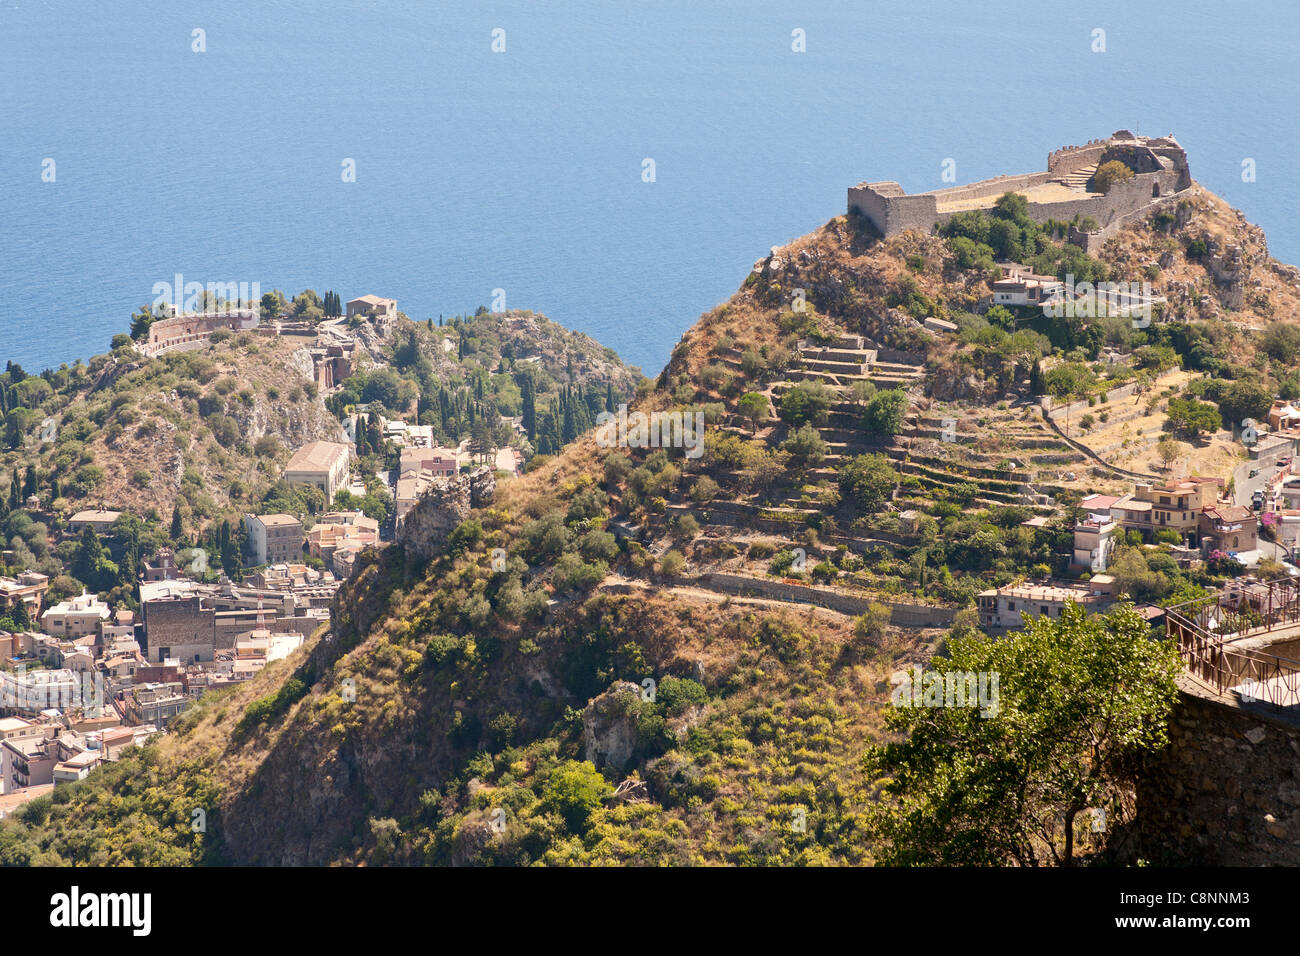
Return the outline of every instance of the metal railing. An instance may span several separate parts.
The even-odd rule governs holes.
[[[1264,582],[1235,582],[1215,594],[1166,609],[1166,635],[1177,647],[1189,674],[1222,694],[1234,689],[1244,703],[1264,702],[1278,710],[1300,706],[1300,661],[1235,646],[1232,641],[1268,633],[1300,621],[1300,580],[1291,577]]]

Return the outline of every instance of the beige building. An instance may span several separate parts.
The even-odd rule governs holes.
[[[16,578],[0,577],[0,609],[7,610],[14,607],[21,601],[26,605],[30,617],[34,619],[38,616],[49,585],[48,575],[33,571],[22,571]]]
[[[258,566],[295,561],[301,559],[304,536],[301,522],[295,517],[285,514],[245,515],[245,525],[252,554],[252,566]]]
[[[360,315],[387,320],[397,319],[397,304],[395,300],[367,294],[348,301],[346,305],[346,313],[349,318]]]
[[[329,566],[336,551],[343,549],[358,551],[367,546],[379,544],[379,522],[358,512],[330,512],[323,515],[307,534],[307,546],[311,555],[321,559]]]
[[[1199,515],[1199,528],[1201,548],[1207,554],[1215,549],[1230,553],[1251,552],[1258,548],[1258,518],[1248,507],[1221,503],[1202,510]]]
[[[405,475],[409,472],[425,471],[437,475],[453,475],[459,470],[461,456],[458,449],[443,447],[403,447],[400,452],[399,465],[399,475]]]
[[[1112,517],[1125,529],[1139,530],[1146,538],[1163,529],[1172,529],[1184,537],[1193,536],[1198,532],[1200,510],[1215,504],[1223,481],[1217,478],[1190,476],[1182,479],[1172,479],[1156,484],[1136,484],[1134,493],[1118,499],[1110,509]]]
[[[87,527],[93,528],[97,533],[102,534],[108,531],[116,520],[121,516],[122,512],[107,510],[86,510],[75,513],[69,520],[68,529],[73,532],[78,532]]]
[[[1014,630],[1024,626],[1022,615],[1026,614],[1033,618],[1041,617],[1056,618],[1069,603],[1078,604],[1090,612],[1102,611],[1112,603],[1113,577],[1099,573],[1086,584],[1026,583],[985,590],[976,597],[981,627],[997,630]]]
[[[325,494],[327,504],[332,502],[337,490],[346,485],[350,470],[350,449],[347,444],[322,441],[316,441],[302,447],[295,452],[285,469],[284,478],[289,484],[308,484],[320,488]]]

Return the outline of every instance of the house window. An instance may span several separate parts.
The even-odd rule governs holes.
[[[1050,611],[1049,606],[1043,605],[1045,606],[1041,606],[1041,614],[1047,616],[1045,615],[1050,615]]]

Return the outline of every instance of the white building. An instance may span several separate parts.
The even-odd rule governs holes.
[[[994,304],[1006,306],[1040,306],[1061,296],[1064,291],[1064,284],[1054,276],[1037,275],[1024,267],[1014,263],[999,264],[1003,277],[992,284]]]
[[[111,614],[109,606],[94,595],[84,593],[58,603],[45,611],[41,617],[42,628],[48,634],[64,637],[79,637],[91,634],[97,634],[102,623],[108,620]]]
[[[1109,512],[1089,514],[1075,526],[1073,560],[1075,565],[1081,566],[1092,572],[1101,572],[1107,569],[1114,546],[1114,536],[1119,526]]]
[[[13,672],[0,672],[0,706],[24,714],[35,715],[49,709],[63,710],[86,705],[103,705],[103,681],[93,674],[78,675],[67,669],[54,669],[20,670]]]

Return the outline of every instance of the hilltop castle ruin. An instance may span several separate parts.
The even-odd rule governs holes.
[[[1172,135],[1155,138],[1139,136],[1121,129],[1107,139],[1061,148],[1049,154],[1046,171],[997,177],[965,186],[957,186],[908,196],[898,183],[890,181],[864,182],[848,189],[848,212],[858,211],[886,238],[909,229],[927,232],[963,211],[992,207],[997,198],[1007,192],[1022,193],[1029,201],[1029,215],[1038,222],[1089,217],[1097,223],[1096,229],[1072,228],[1069,240],[1089,251],[1127,222],[1134,221],[1190,187],[1192,183],[1185,151]],[[1136,175],[1129,181],[1113,184],[1106,193],[1092,191],[1093,177],[1099,165],[1114,160],[1124,163]]]

